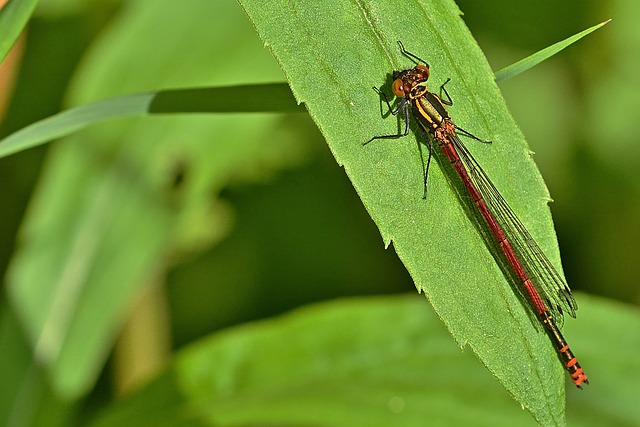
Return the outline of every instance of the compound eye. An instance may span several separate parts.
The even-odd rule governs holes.
[[[426,80],[428,79],[430,75],[430,71],[428,65],[416,65],[415,69],[420,72],[421,75],[424,80]]]
[[[403,81],[401,79],[397,79],[393,82],[392,86],[392,90],[395,96],[400,97],[400,98],[405,96],[405,89]]]

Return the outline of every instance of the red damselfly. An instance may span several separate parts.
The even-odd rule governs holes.
[[[415,61],[417,65],[410,69],[393,72],[392,93],[400,100],[395,110],[382,90],[374,88],[384,99],[392,115],[404,113],[405,129],[402,133],[372,137],[365,145],[377,139],[393,139],[408,136],[411,115],[428,135],[426,139],[429,155],[425,166],[423,199],[427,194],[427,179],[434,143],[438,146],[452,165],[504,258],[510,272],[529,308],[541,323],[575,385],[580,388],[589,381],[560,331],[565,311],[574,318],[577,305],[568,286],[474,158],[457,135],[461,134],[477,141],[488,143],[454,124],[445,107],[454,104],[445,87],[450,78],[441,85],[439,96],[427,89],[426,82],[430,76],[429,66],[424,60],[409,52],[398,42],[402,54]]]

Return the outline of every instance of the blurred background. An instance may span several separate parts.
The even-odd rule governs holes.
[[[409,292],[416,288],[391,248],[385,251],[379,234],[340,167],[334,161],[322,137],[306,114],[234,114],[128,119],[97,126],[57,142],[0,159],[0,270],[4,278],[0,344],[12,343],[16,355],[2,355],[2,362],[29,354],[27,343],[36,333],[18,326],[17,314],[7,303],[9,297],[26,311],[35,310],[15,289],[19,283],[64,275],[55,266],[87,256],[123,269],[108,280],[140,282],[135,291],[120,289],[121,300],[108,309],[142,317],[129,325],[146,325],[143,332],[126,326],[114,353],[100,349],[109,356],[107,368],[99,371],[98,386],[89,395],[87,407],[109,398],[114,389],[122,391],[160,365],[172,350],[221,328],[277,314],[311,302],[351,295]],[[635,118],[640,110],[638,3],[630,0],[597,1],[478,2],[458,0],[465,20],[495,71],[610,17],[614,21],[537,67],[500,85],[510,108],[526,136],[553,197],[552,210],[567,280],[573,289],[634,304],[640,304],[640,177],[636,174],[640,161]],[[0,69],[1,137],[68,107],[119,95],[161,88],[222,85],[284,81],[284,77],[239,7],[233,0],[168,2],[155,0],[121,1],[43,0],[22,39]],[[136,352],[136,333],[154,337],[140,352],[142,372],[120,364],[117,352]],[[113,245],[92,252],[66,239],[79,232],[107,236]],[[95,333],[107,336],[120,330],[120,324],[110,324]],[[69,385],[70,394],[82,392],[83,384]]]

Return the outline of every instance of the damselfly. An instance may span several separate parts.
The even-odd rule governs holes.
[[[384,99],[392,115],[404,114],[405,127],[404,132],[391,135],[374,136],[365,145],[376,139],[399,138],[408,135],[411,115],[427,134],[428,159],[425,167],[423,198],[427,196],[427,179],[434,143],[438,145],[459,176],[469,197],[473,202],[505,259],[510,272],[520,288],[520,292],[551,340],[563,364],[577,388],[590,383],[562,335],[558,325],[562,325],[564,311],[574,318],[577,305],[568,286],[492,183],[481,167],[458,137],[458,133],[481,142],[486,142],[454,124],[445,107],[454,105],[445,87],[450,78],[440,86],[440,97],[427,89],[426,82],[430,76],[429,66],[426,62],[408,51],[398,42],[402,54],[415,61],[417,65],[411,69],[394,72],[392,88],[394,95],[401,100],[394,110],[384,92],[374,88]]]

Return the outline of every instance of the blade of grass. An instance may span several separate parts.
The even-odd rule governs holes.
[[[1,63],[17,40],[27,23],[39,1],[37,0],[9,0],[0,10],[0,61]]]
[[[612,19],[609,19],[601,23],[591,27],[566,39],[552,45],[500,70],[495,73],[495,78],[497,82],[511,78],[523,72],[524,72],[559,52],[594,31],[609,23]]]
[[[31,148],[60,137],[66,136],[89,126],[109,119],[140,116],[154,114],[197,113],[283,112],[305,112],[304,107],[296,103],[286,82],[270,84],[168,90],[142,94],[136,94],[114,98],[70,109],[32,124],[8,136],[0,141],[0,158]]]

